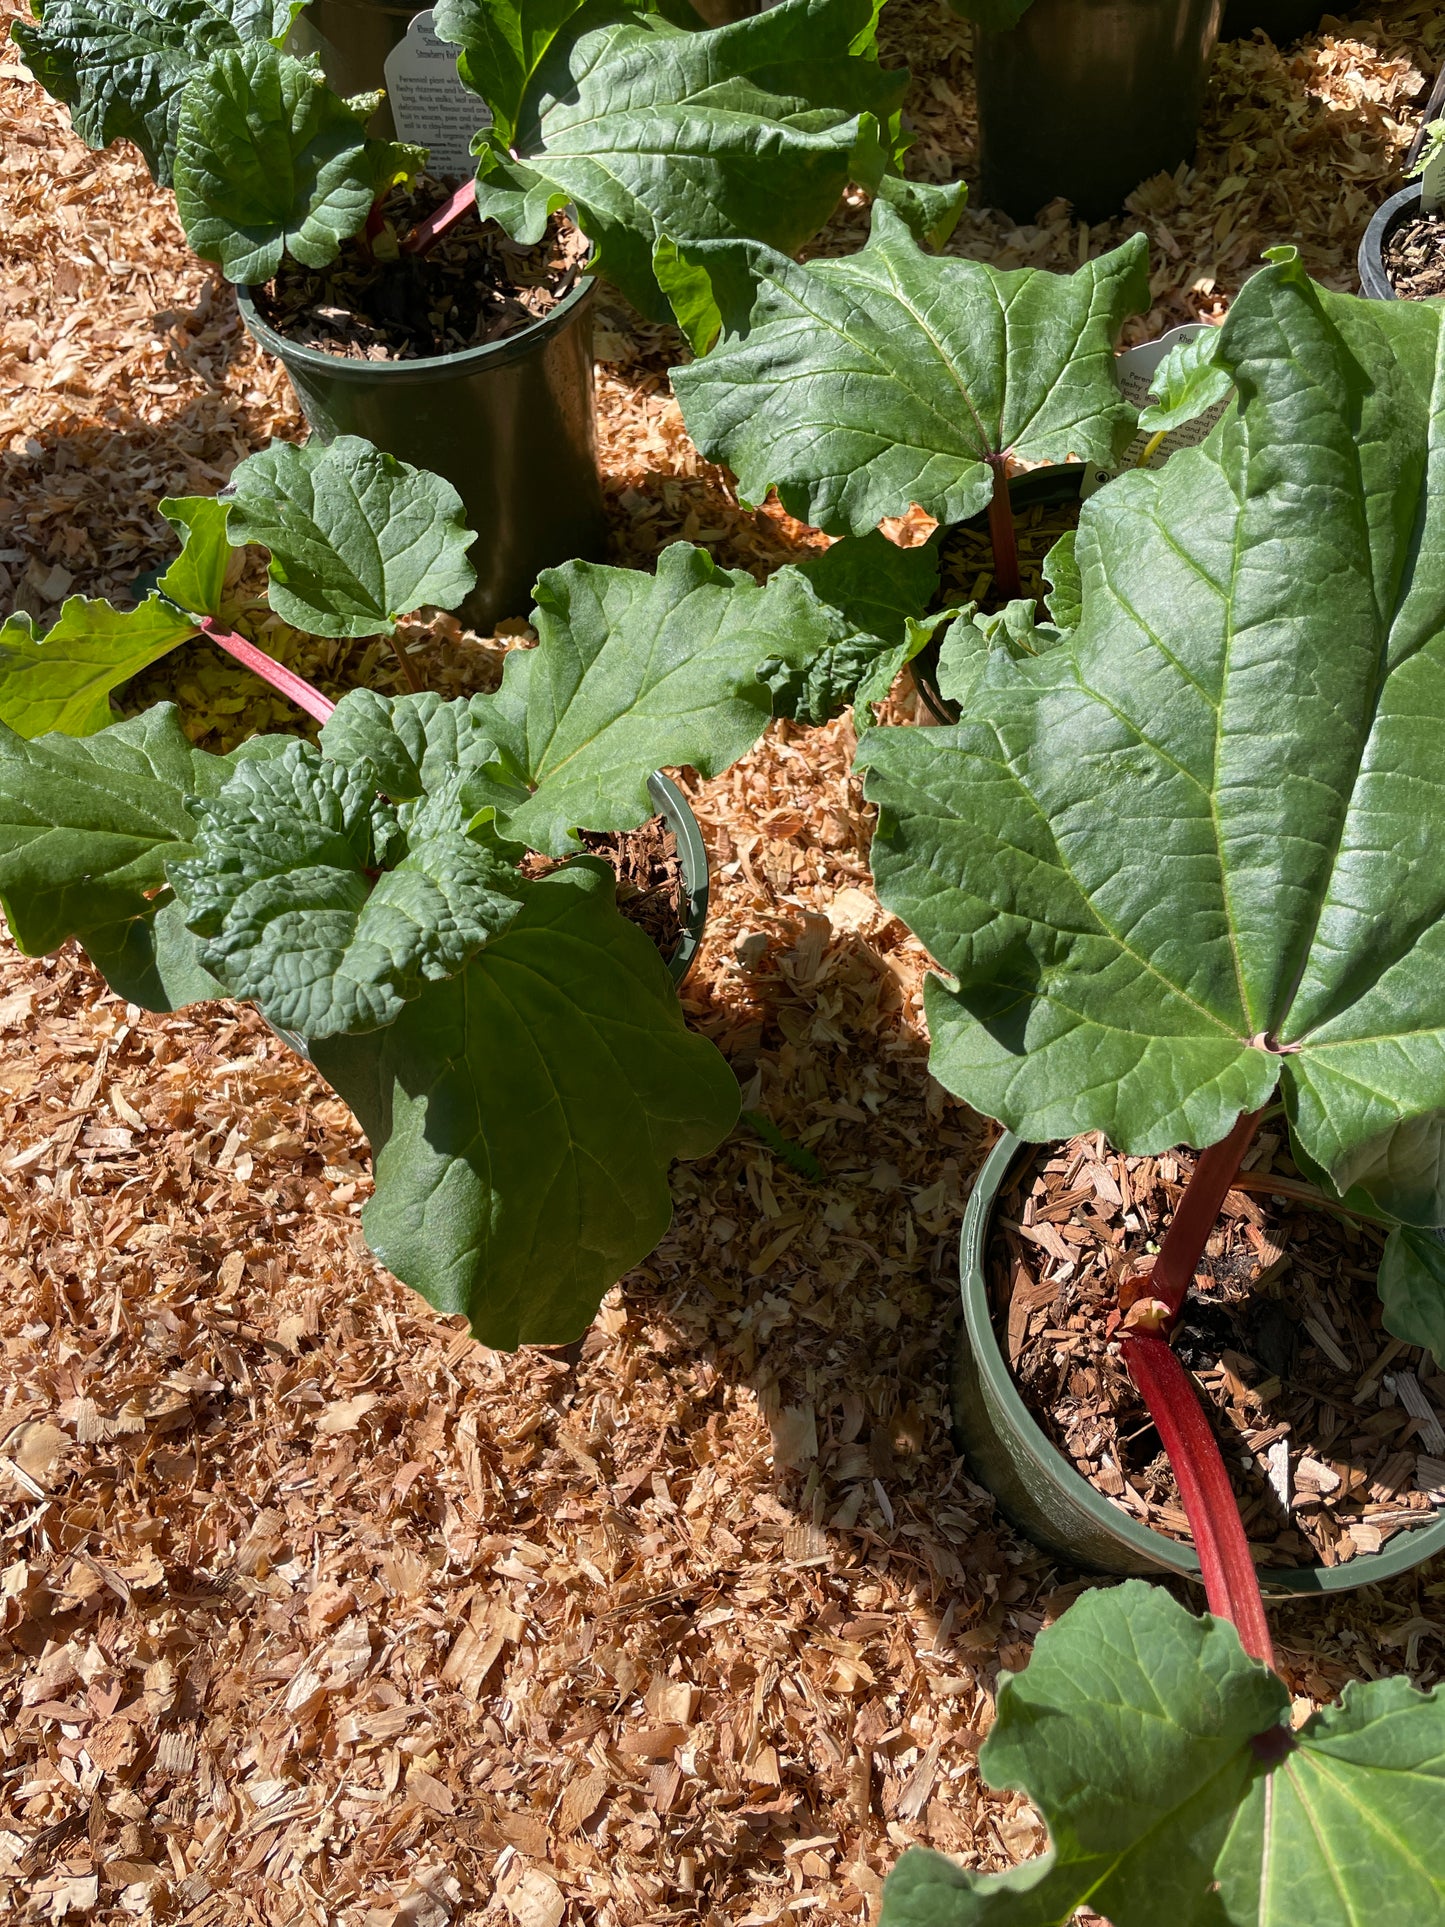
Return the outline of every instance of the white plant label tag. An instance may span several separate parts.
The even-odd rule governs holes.
[[[428,147],[431,173],[444,178],[466,178],[475,171],[470,143],[477,132],[491,125],[491,114],[480,98],[465,87],[456,73],[457,47],[436,37],[431,10],[416,14],[403,40],[392,50],[384,65],[385,85],[399,140]]]

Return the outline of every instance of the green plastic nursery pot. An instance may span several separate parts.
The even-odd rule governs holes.
[[[1327,9],[1316,0],[1227,0],[1219,38],[1229,40],[1249,37],[1261,28],[1277,47],[1287,45],[1316,28]]]
[[[953,1375],[954,1436],[976,1478],[991,1491],[1010,1520],[1041,1548],[1085,1569],[1122,1576],[1174,1574],[1198,1580],[1200,1568],[1193,1548],[1154,1532],[1129,1517],[1094,1489],[1051,1443],[1025,1406],[993,1330],[986,1272],[987,1247],[995,1204],[1016,1161],[1036,1149],[1006,1132],[986,1160],[967,1205],[960,1240],[960,1277],[963,1316]],[[1403,1531],[1380,1553],[1358,1555],[1343,1566],[1259,1570],[1261,1589],[1274,1596],[1309,1596],[1350,1590],[1396,1577],[1445,1550],[1444,1516],[1429,1526]]]
[[[417,6],[392,4],[390,0],[311,0],[288,35],[287,47],[298,54],[319,53],[324,74],[334,90],[346,98],[383,88],[386,58],[405,36],[410,20],[422,9]],[[395,128],[390,106],[384,101],[367,126],[375,138],[394,138]]]
[[[461,494],[469,526],[479,533],[470,555],[479,580],[461,613],[476,627],[489,632],[501,618],[526,615],[538,573],[572,559],[602,559],[606,529],[596,451],[592,341],[594,281],[588,276],[545,317],[502,340],[441,357],[381,362],[355,360],[289,342],[260,317],[251,288],[236,289],[243,322],[260,345],[282,361],[312,432],[325,442],[344,434],[362,436],[391,455],[444,476]]]
[[[1395,229],[1419,213],[1421,186],[1418,181],[1401,189],[1387,199],[1375,212],[1361,240],[1356,259],[1362,294],[1369,298],[1391,300],[1398,298],[1385,268],[1384,250]]]
[[[1137,184],[1190,158],[1224,0],[1034,0],[1015,27],[999,33],[977,32],[975,43],[980,150],[979,205],[998,208],[1025,222],[1058,195],[1071,202],[1078,216],[1091,222],[1114,216]]]

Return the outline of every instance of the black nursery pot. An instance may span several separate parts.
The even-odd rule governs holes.
[[[1362,295],[1369,298],[1391,300],[1398,298],[1385,267],[1384,250],[1393,232],[1405,222],[1418,215],[1422,186],[1416,181],[1393,194],[1376,210],[1359,245],[1357,263]]]
[[[1262,29],[1277,46],[1287,45],[1316,28],[1326,10],[1317,0],[1226,0],[1223,22],[1220,29],[1220,38],[1230,40],[1250,37],[1256,29]]]
[[[288,341],[260,317],[253,288],[236,289],[243,322],[260,345],[282,361],[312,432],[322,441],[357,434],[398,459],[442,475],[457,488],[477,539],[469,553],[479,580],[461,613],[484,632],[506,617],[526,615],[540,570],[574,559],[602,559],[607,534],[596,451],[592,333],[595,281],[587,276],[548,315],[502,340],[439,357],[380,362],[351,359]]]
[[[975,50],[980,146],[980,205],[1002,209],[1018,220],[1031,220],[1049,200],[1064,195],[1081,218],[1091,222],[1119,214],[1125,198],[1142,180],[1192,157],[1198,118],[1224,0],[1034,0],[1016,26],[1002,33],[977,32]]]
[[[1122,1511],[1093,1487],[1055,1447],[1029,1411],[1015,1383],[993,1327],[986,1270],[990,1229],[997,1201],[1016,1162],[1035,1149],[1006,1132],[985,1162],[967,1205],[960,1240],[960,1278],[963,1316],[954,1366],[952,1407],[955,1439],[974,1477],[992,1492],[1004,1514],[1034,1543],[1080,1568],[1110,1574],[1201,1578],[1194,1547],[1154,1532]],[[1260,1568],[1261,1590],[1276,1596],[1311,1596],[1351,1590],[1398,1576],[1445,1550],[1445,1517],[1431,1525],[1400,1532],[1387,1548],[1334,1567]]]

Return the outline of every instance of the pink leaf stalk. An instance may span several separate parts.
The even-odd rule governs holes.
[[[336,706],[303,678],[242,636],[224,629],[210,616],[199,618],[199,627],[210,640],[296,704],[317,721],[324,723],[330,718]]]
[[[399,243],[401,250],[409,253],[424,254],[453,227],[475,208],[475,179],[468,181],[453,192],[443,204],[409,230]]]
[[[1274,1651],[1253,1561],[1225,1464],[1190,1378],[1167,1341],[1151,1332],[1126,1335],[1122,1347],[1125,1363],[1154,1420],[1174,1472],[1199,1557],[1210,1611],[1233,1622],[1245,1651],[1273,1670]]]

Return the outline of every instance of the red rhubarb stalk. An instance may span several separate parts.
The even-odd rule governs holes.
[[[476,183],[474,179],[457,188],[442,205],[408,231],[399,244],[401,251],[419,254],[425,253],[474,208]]]
[[[1014,520],[1007,478],[1007,456],[991,453],[988,460],[993,472],[993,487],[988,512],[988,519],[996,585],[1001,594],[1008,598],[1019,597],[1021,589]]]
[[[209,639],[299,706],[304,711],[323,724],[329,719],[336,706],[304,679],[242,636],[224,629],[212,617],[201,617],[198,626]]]
[[[1150,1333],[1126,1335],[1122,1347],[1125,1363],[1151,1414],[1173,1469],[1198,1554],[1210,1610],[1234,1624],[1245,1651],[1273,1670],[1274,1653],[1253,1561],[1227,1471],[1191,1379],[1166,1340]]]
[[[1263,1116],[1263,1110],[1241,1115],[1228,1136],[1201,1152],[1175,1211],[1151,1274],[1131,1282],[1131,1290],[1121,1294],[1121,1305],[1146,1293],[1168,1310],[1168,1325],[1177,1318],[1201,1260],[1205,1246]]]

